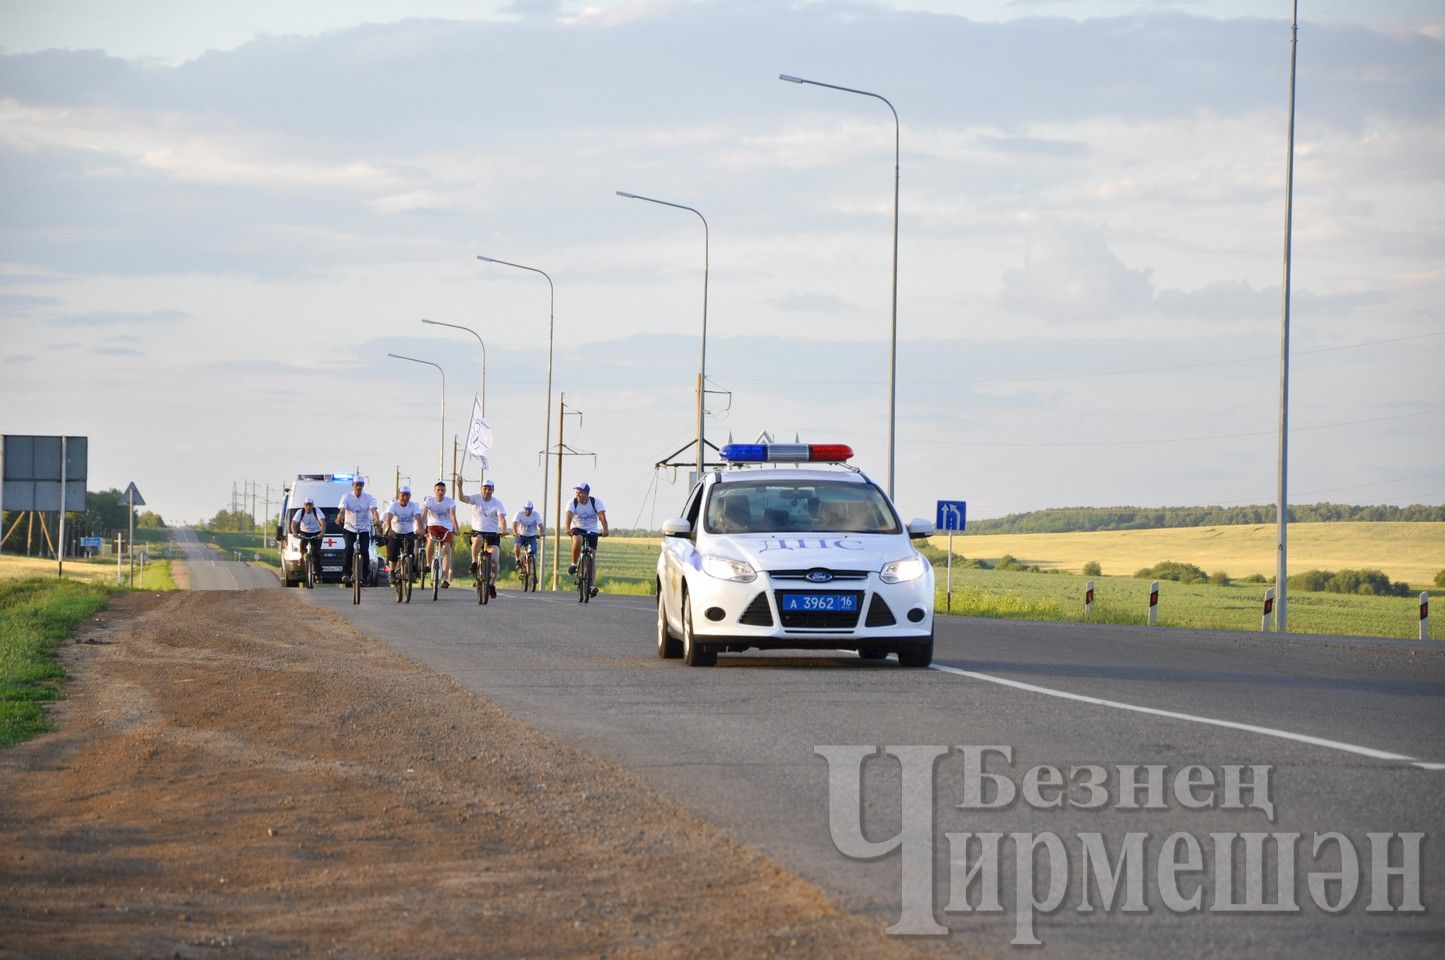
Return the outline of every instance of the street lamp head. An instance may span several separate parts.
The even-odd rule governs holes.
[[[780,74],[778,79],[785,81],[795,83],[805,83],[804,79],[796,76],[784,74]]]
[[[636,199],[638,198],[637,195],[623,191],[618,190],[620,191],[616,191],[616,195],[623,198]]]
[[[392,353],[388,353],[387,356],[392,358],[401,359],[411,359],[406,357]]]
[[[423,318],[421,321],[425,324],[436,325],[436,322],[432,320]]]
[[[497,262],[492,258],[480,255],[477,255],[476,259],[486,262]]]

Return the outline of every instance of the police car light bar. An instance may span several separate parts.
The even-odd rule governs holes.
[[[722,457],[730,463],[760,463],[845,462],[854,455],[850,446],[842,444],[804,444],[800,443],[784,444],[727,444],[721,449]]]

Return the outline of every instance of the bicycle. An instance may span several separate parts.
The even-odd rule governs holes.
[[[595,582],[595,548],[588,538],[584,537],[584,541],[578,560],[576,577],[579,594],[579,603],[588,603],[598,592]]]
[[[439,598],[440,587],[442,580],[442,550],[450,550],[450,545],[442,538],[436,538],[428,531],[427,538],[430,543],[434,544],[433,551],[433,556],[430,566],[430,572],[432,576],[432,600],[436,602]]]
[[[518,573],[521,583],[523,592],[535,592],[537,588],[537,576],[534,566],[536,554],[536,545],[534,541],[523,546],[518,557]]]
[[[315,535],[299,535],[303,557],[303,564],[305,568],[305,575],[304,584],[307,589],[314,589],[315,583],[319,577],[319,572],[317,568],[319,564],[319,544],[323,536],[319,533]]]
[[[359,535],[356,541],[357,547],[353,552],[352,585],[352,598],[353,604],[360,604],[361,598],[363,562],[361,539]]]
[[[400,603],[410,603],[412,590],[412,564],[413,560],[412,551],[408,549],[403,549],[398,553],[397,565],[393,568],[392,573],[397,600]]]
[[[479,605],[485,605],[489,602],[490,590],[492,579],[492,561],[490,549],[484,546],[479,557],[474,585],[477,595]]]

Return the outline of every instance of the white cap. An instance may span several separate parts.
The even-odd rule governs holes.
[[[524,509],[530,510],[534,508],[533,501],[527,500],[524,504]]]
[[[481,485],[484,488],[489,488],[487,487],[495,488],[495,484],[491,477],[484,479]]]
[[[363,485],[367,482],[365,476],[358,473],[352,480],[353,485],[359,484]]]
[[[411,489],[409,485],[403,485],[400,489],[399,494],[411,494]]]

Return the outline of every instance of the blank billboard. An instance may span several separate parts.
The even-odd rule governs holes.
[[[0,508],[6,511],[23,511],[28,510],[57,511],[61,509],[61,436],[4,435],[0,440],[0,476]],[[72,512],[85,511],[88,451],[88,438],[83,436],[65,437],[65,510]]]

